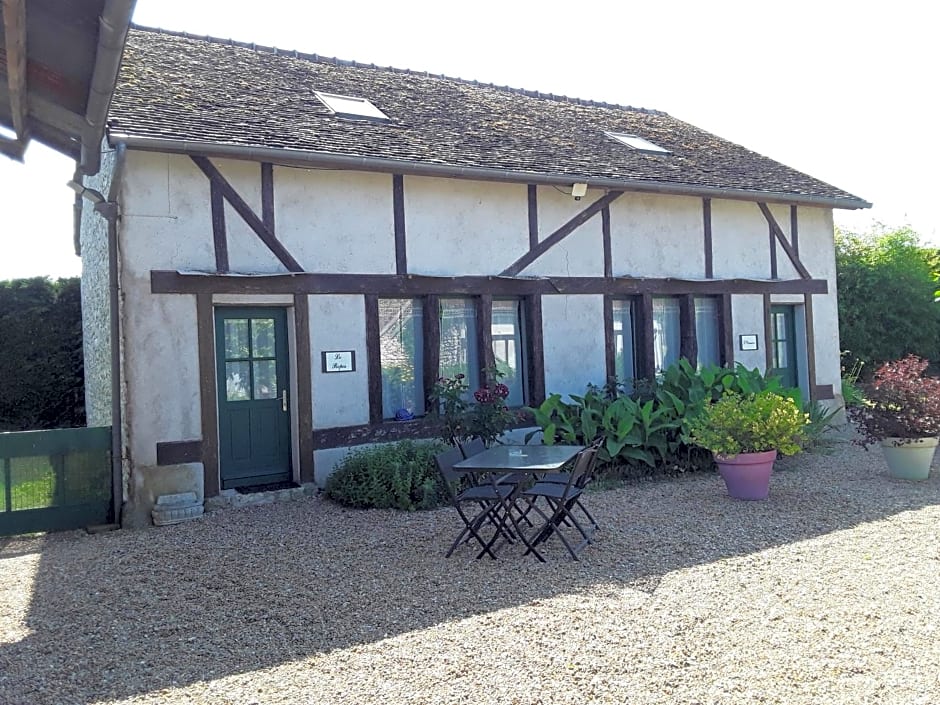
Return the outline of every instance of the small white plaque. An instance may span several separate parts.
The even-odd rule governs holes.
[[[355,351],[321,351],[323,373],[351,372],[355,371]]]
[[[758,350],[758,334],[742,334],[739,338],[739,346],[741,351],[754,351]]]

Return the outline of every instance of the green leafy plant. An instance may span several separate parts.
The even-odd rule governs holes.
[[[341,462],[327,480],[325,494],[338,503],[355,508],[391,508],[405,510],[429,509],[446,504],[446,493],[434,462],[434,455],[446,447],[438,441],[413,441],[407,440],[353,451]]]
[[[760,452],[775,450],[784,455],[792,455],[800,450],[809,418],[792,399],[766,390],[755,394],[745,395],[729,391],[716,402],[705,407],[701,413],[690,422],[689,441],[720,456],[734,456],[741,453]]]

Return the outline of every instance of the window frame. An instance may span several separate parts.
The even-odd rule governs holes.
[[[544,398],[544,362],[542,340],[541,295],[495,296],[488,294],[445,293],[413,296],[366,294],[365,298],[366,318],[366,341],[369,383],[369,412],[370,424],[399,423],[392,418],[384,417],[379,314],[379,301],[391,299],[420,301],[422,306],[423,364],[421,375],[425,405],[425,417],[431,406],[429,394],[440,375],[441,329],[441,299],[465,299],[474,303],[476,316],[475,332],[478,364],[481,371],[495,366],[492,336],[492,314],[494,301],[519,301],[519,332],[523,402],[522,406],[541,403]]]

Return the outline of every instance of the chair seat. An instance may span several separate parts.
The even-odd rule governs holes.
[[[508,485],[499,486],[485,485],[481,485],[468,488],[460,493],[456,499],[459,501],[472,501],[500,499],[504,499],[510,495],[515,489]]]
[[[551,473],[546,473],[539,478],[539,482],[559,484],[567,484],[570,478],[570,473],[564,472],[553,472]]]
[[[555,499],[562,499],[573,500],[580,496],[582,492],[581,488],[574,487],[568,488],[567,485],[545,482],[538,482],[532,487],[526,490],[522,494],[523,496],[548,497]]]

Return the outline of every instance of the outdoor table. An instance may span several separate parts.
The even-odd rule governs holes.
[[[454,464],[453,469],[459,472],[477,474],[496,474],[521,473],[532,474],[535,480],[538,474],[558,471],[586,447],[578,445],[527,445],[521,446],[497,445]],[[514,494],[508,498],[505,507],[505,514],[512,522],[517,534],[527,547],[531,547],[530,543],[518,528],[511,514],[511,509],[516,498]],[[491,548],[500,534],[498,530],[486,547]],[[487,552],[485,548],[478,557]]]

